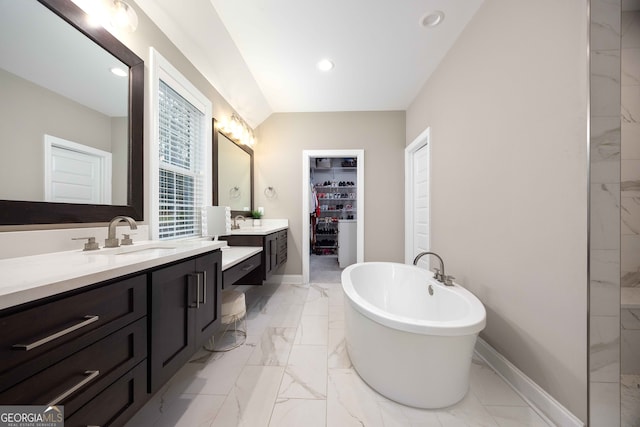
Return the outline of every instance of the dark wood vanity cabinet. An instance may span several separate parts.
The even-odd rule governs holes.
[[[272,275],[287,259],[287,244],[288,233],[287,229],[265,235],[230,235],[219,238],[227,241],[230,246],[259,246],[263,248],[261,255],[261,273],[253,282],[243,279],[242,282],[248,284],[262,284],[262,281],[269,279]]]
[[[162,384],[163,384],[216,332],[221,316],[222,257],[219,249],[210,252],[122,277],[0,311],[0,404],[31,405],[65,405],[65,426],[123,426]]]
[[[220,322],[221,304],[220,292],[222,288],[221,257],[220,250],[152,271],[151,275],[150,290],[151,294],[150,319],[151,328],[150,365],[150,392],[155,392],[214,334]]]
[[[144,372],[135,377],[146,387],[147,329],[147,278],[145,273],[137,276],[105,282],[90,288],[44,299],[18,307],[8,308],[0,312],[0,404],[64,404],[66,421],[73,419],[78,412],[85,411],[83,425],[105,425],[102,420],[109,419],[109,425],[122,425],[130,417],[123,414],[136,412],[147,399],[143,396],[129,401],[124,409],[107,399],[100,410],[108,418],[93,419],[93,411],[86,412],[85,407],[103,396],[112,394],[114,389],[119,387],[124,378],[139,371],[139,366],[145,366]]]
[[[260,268],[262,261],[262,254],[258,253],[223,271],[223,289],[226,289],[235,284],[249,284],[255,282],[262,282],[262,272]]]

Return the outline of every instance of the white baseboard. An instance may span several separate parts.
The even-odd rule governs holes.
[[[292,284],[296,285],[298,284],[302,284],[302,275],[273,275],[264,283],[275,284]]]
[[[478,337],[475,348],[476,353],[526,401],[527,401],[538,414],[551,424],[563,427],[584,427],[584,423],[573,414],[527,376],[492,347],[482,339]]]

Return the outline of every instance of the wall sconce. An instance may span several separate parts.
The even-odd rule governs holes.
[[[235,113],[234,112],[228,120],[220,123],[220,128],[225,134],[239,143],[251,147],[255,146],[256,140],[253,130],[240,118]]]

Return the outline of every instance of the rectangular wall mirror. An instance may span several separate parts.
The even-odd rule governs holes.
[[[218,129],[214,118],[213,129],[213,204],[221,206],[231,206],[232,215],[240,215],[249,216],[253,206],[253,150],[246,146],[238,144]]]
[[[0,151],[0,225],[106,222],[116,215],[126,215],[143,220],[143,152],[144,62],[102,27],[91,26],[86,14],[69,0],[0,0]]]

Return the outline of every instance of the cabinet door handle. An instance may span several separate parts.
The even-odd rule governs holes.
[[[241,267],[241,271],[245,272],[250,270],[254,268],[254,265],[252,264],[250,264],[246,266],[242,268]]]
[[[50,402],[45,405],[48,406],[52,406],[56,405],[74,393],[97,377],[100,373],[99,370],[95,370],[91,371],[85,371],[84,374],[88,376],[70,388],[59,395]]]
[[[54,340],[86,326],[99,320],[99,316],[95,315],[88,315],[84,316],[84,320],[74,325],[62,330],[52,334],[46,337],[28,344],[16,344],[11,347],[14,349],[24,351],[28,351],[50,342]]]
[[[190,304],[189,307],[198,309],[200,305],[200,274],[198,273],[188,275],[191,277],[195,277],[196,279],[196,297],[195,304],[193,303]]]
[[[207,296],[207,288],[206,271],[202,271],[203,279],[203,297],[202,304],[206,304]]]

